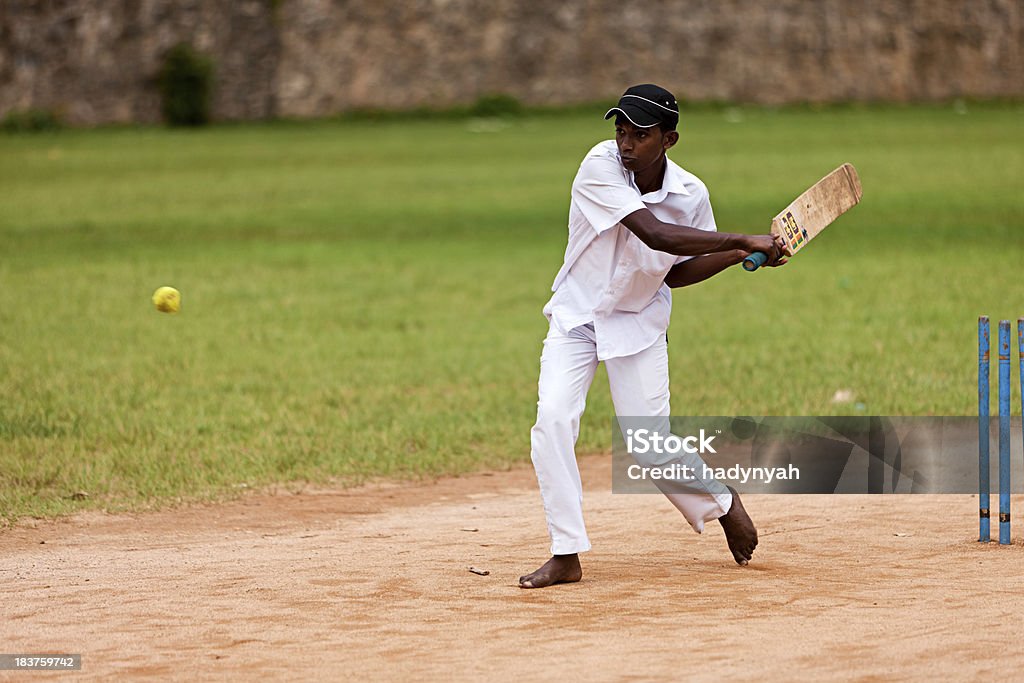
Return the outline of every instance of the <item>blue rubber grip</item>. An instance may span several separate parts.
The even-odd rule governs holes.
[[[762,252],[754,252],[743,260],[743,268],[748,271],[753,272],[766,263],[768,259],[768,255]]]

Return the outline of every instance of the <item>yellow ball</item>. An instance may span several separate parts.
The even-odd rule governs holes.
[[[181,306],[181,296],[177,289],[168,286],[164,286],[157,289],[152,296],[153,303],[157,310],[166,313],[175,313],[179,311]]]

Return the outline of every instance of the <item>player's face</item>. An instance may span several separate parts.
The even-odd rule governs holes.
[[[622,117],[617,117],[615,126],[616,141],[624,168],[636,173],[640,173],[660,163],[666,151],[674,144],[676,137],[674,133],[664,134],[658,126],[643,128],[637,127]]]

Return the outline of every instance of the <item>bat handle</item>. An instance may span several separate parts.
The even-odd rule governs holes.
[[[766,263],[768,259],[768,255],[762,252],[754,252],[744,259],[743,264],[743,268],[749,272],[753,272]]]

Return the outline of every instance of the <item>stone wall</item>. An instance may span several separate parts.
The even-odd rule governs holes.
[[[863,100],[940,100],[958,97],[1022,97],[1024,87],[1024,0],[648,0],[634,3],[611,0],[0,0],[0,116],[13,109],[54,109],[74,124],[160,120],[155,78],[164,51],[183,39],[213,57],[218,71],[214,110],[220,119],[323,116],[356,108],[440,107],[471,102],[482,94],[509,93],[530,104],[561,104],[613,98],[629,83],[657,81],[686,99],[773,103]]]
[[[255,0],[227,1],[177,0],[0,0],[0,114],[13,109],[39,108],[54,109],[71,122],[86,124],[160,120],[160,103],[155,80],[164,53],[179,41],[186,40],[215,60],[218,78],[213,107],[218,117],[229,119],[261,118],[274,114],[276,68],[281,54],[279,35],[266,2]]]

